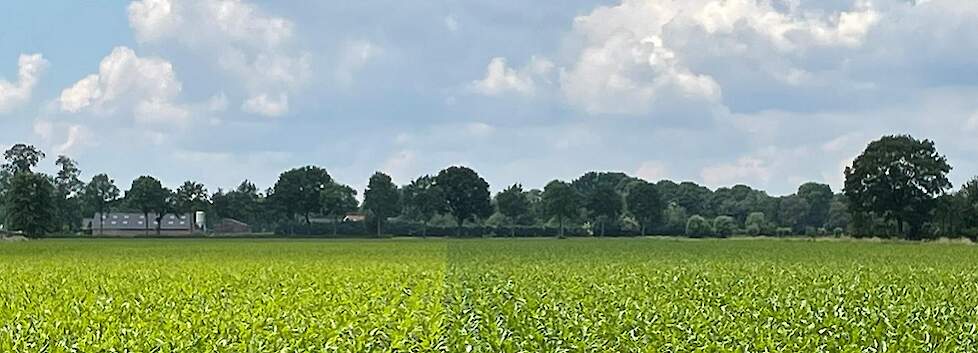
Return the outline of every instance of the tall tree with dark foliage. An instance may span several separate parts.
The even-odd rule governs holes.
[[[434,177],[426,175],[416,179],[403,188],[403,213],[408,218],[422,223],[422,237],[427,236],[427,229],[429,221],[436,215],[445,211],[447,207],[447,203],[444,192],[441,188],[435,185]]]
[[[310,216],[313,212],[317,212],[321,209],[320,196],[323,190],[332,183],[332,179],[325,169],[314,166],[308,166],[300,168],[292,169],[281,174],[273,187],[275,203],[288,218],[289,223],[293,222],[296,215],[302,215],[307,226],[311,224]]]
[[[113,180],[109,178],[106,174],[98,174],[93,177],[90,182],[86,185],[84,193],[84,199],[88,206],[88,208],[97,212],[99,217],[103,217],[106,213],[110,212],[112,204],[119,198],[120,192],[119,188],[115,185]],[[104,230],[103,222],[99,222],[100,227],[99,234]]]
[[[630,185],[626,199],[628,210],[640,224],[641,234],[646,235],[647,229],[660,220],[667,205],[661,198],[658,192],[656,185],[643,181],[639,181]]]
[[[489,184],[472,169],[460,166],[453,166],[441,171],[435,178],[435,186],[441,188],[445,195],[447,211],[456,219],[456,236],[460,236],[465,221],[488,217],[493,212],[490,199]]]
[[[879,140],[870,143],[864,152],[845,171],[845,195],[849,199],[852,212],[872,213],[897,223],[898,232],[910,239],[920,239],[922,227],[936,205],[936,198],[952,187],[947,177],[951,169],[946,158],[938,153],[933,142],[929,140],[918,140],[908,135],[898,136],[885,136]],[[910,226],[905,230],[904,225]]]
[[[391,177],[381,172],[376,172],[369,180],[367,188],[364,193],[364,199],[363,208],[371,213],[377,222],[376,227],[378,237],[383,234],[383,225],[389,217],[396,216],[400,211],[400,195],[397,187],[392,181]]]
[[[558,236],[562,239],[565,235],[565,221],[574,219],[579,215],[579,211],[582,203],[580,194],[568,183],[557,180],[553,180],[545,186],[542,197],[544,212],[547,216],[557,218],[559,225],[559,231]]]
[[[506,217],[510,227],[510,236],[515,236],[515,227],[520,217],[526,216],[530,210],[530,202],[526,194],[523,190],[522,185],[518,184],[514,184],[497,194],[496,199],[496,205],[500,214]]]

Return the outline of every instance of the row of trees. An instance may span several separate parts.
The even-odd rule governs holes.
[[[246,179],[236,189],[209,194],[203,184],[187,180],[175,190],[165,188],[159,180],[149,176],[138,177],[124,194],[106,174],[97,174],[87,183],[81,181],[78,165],[65,155],[57,158],[58,173],[52,177],[32,170],[46,155],[32,146],[17,145],[4,153],[5,163],[0,174],[0,217],[10,229],[34,235],[55,232],[77,232],[82,217],[116,210],[137,211],[147,216],[206,211],[218,218],[232,218],[249,223],[259,231],[310,232],[314,224],[330,224],[335,235],[348,212],[366,212],[371,233],[384,234],[387,225],[408,226],[427,236],[429,226],[452,227],[458,236],[467,228],[494,229],[498,234],[516,235],[519,229],[555,229],[560,237],[570,230],[575,234],[610,235],[683,234],[696,237],[733,235],[850,234],[858,236],[896,235],[916,240],[924,236],[976,235],[978,227],[978,179],[970,181],[959,191],[950,193],[949,165],[928,140],[919,141],[909,136],[886,136],[874,142],[845,170],[846,186],[842,193],[835,193],[828,184],[804,183],[794,194],[776,197],[742,184],[713,190],[695,183],[664,180],[653,183],[621,173],[590,172],[570,181],[553,180],[541,189],[525,190],[521,184],[512,185],[491,196],[488,183],[473,170],[456,165],[398,187],[389,176],[379,172],[370,177],[361,203],[354,188],[335,181],[325,169],[311,165],[283,172],[272,187],[262,191]]]
[[[5,163],[0,170],[0,220],[7,228],[33,235],[49,233],[73,233],[78,231],[84,217],[90,217],[96,213],[108,213],[115,209],[122,209],[141,212],[148,219],[150,214],[156,215],[156,230],[158,234],[160,221],[168,214],[185,213],[207,209],[210,205],[208,192],[202,184],[190,181],[186,182],[174,191],[162,186],[161,182],[153,177],[145,176],[137,178],[123,197],[115,182],[105,174],[94,175],[87,184],[80,179],[81,172],[75,161],[65,156],[58,156],[55,163],[59,171],[53,176],[32,171],[46,154],[32,146],[19,144],[4,152]],[[145,222],[146,232],[150,231],[149,222]]]

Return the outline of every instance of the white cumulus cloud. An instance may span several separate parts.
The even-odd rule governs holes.
[[[752,100],[741,102],[758,93],[769,93],[774,106],[792,104],[789,100],[781,101],[785,91],[798,92],[797,97],[815,93],[826,95],[874,88],[873,83],[856,81],[857,75],[846,75],[843,71],[848,70],[847,55],[855,56],[871,44],[868,39],[890,12],[905,12],[907,8],[888,1],[881,7],[867,0],[843,1],[844,6],[805,1],[753,0],[700,0],[678,1],[650,0],[623,0],[614,6],[602,6],[574,19],[559,66],[561,91],[567,104],[591,114],[651,115],[655,116],[690,115],[690,109],[710,113],[732,107],[752,106]],[[495,93],[505,88],[515,91],[532,92],[532,79],[500,61],[490,64],[489,73],[479,86],[484,92]],[[845,89],[825,90],[825,85],[836,85]],[[831,56],[842,59],[827,61]]]
[[[287,103],[288,96],[303,86],[310,73],[310,54],[291,48],[294,35],[294,24],[285,18],[271,15],[249,2],[238,0],[137,0],[129,5],[129,23],[141,43],[164,45],[173,43],[189,49],[201,57],[214,58],[219,69],[235,78],[243,88],[242,94],[246,96],[243,107],[258,108],[257,104],[268,101],[270,96],[281,97],[273,109],[250,109],[245,112],[274,116],[283,115],[288,109]]]
[[[474,91],[484,95],[493,96],[511,92],[524,96],[531,96],[535,94],[538,83],[546,80],[546,76],[553,71],[555,65],[548,59],[534,56],[524,68],[514,69],[507,64],[506,58],[498,57],[492,58],[486,69],[486,74],[483,79],[472,82],[471,86]]]
[[[135,119],[140,122],[159,123],[185,122],[190,116],[188,109],[174,102],[182,88],[171,63],[163,59],[154,57],[140,57],[132,49],[125,47],[117,47],[100,62],[98,72],[87,76],[70,87],[63,90],[58,101],[62,111],[70,113],[91,112],[98,114],[114,114],[121,110],[132,113]]]
[[[276,97],[271,97],[266,94],[261,94],[250,98],[243,103],[242,110],[246,112],[271,117],[278,117],[288,112],[289,107],[288,96],[284,94],[280,94]]]
[[[780,10],[776,7],[781,2],[752,0],[728,0],[726,1],[710,1],[704,5],[694,1],[683,3],[690,6],[692,23],[699,25],[711,34],[731,34],[739,30],[747,30],[768,40],[781,50],[788,51],[814,45],[829,45],[858,46],[862,43],[871,26],[875,25],[879,19],[879,15],[868,1],[857,1],[852,10],[819,16],[799,10],[798,6],[789,7],[785,10]]]
[[[56,122],[44,119],[38,119],[33,124],[33,132],[37,136],[45,143],[54,154],[59,155],[73,152],[80,147],[94,144],[92,132],[86,126],[79,124]]]
[[[8,112],[17,107],[30,101],[33,90],[37,83],[41,74],[45,71],[49,64],[41,54],[20,54],[18,61],[18,73],[16,82],[11,82],[6,80],[0,79],[0,113]]]
[[[739,158],[735,163],[724,163],[704,168],[701,173],[702,180],[708,185],[715,186],[726,185],[736,183],[744,183],[756,185],[766,183],[770,178],[772,174],[772,170],[765,160],[751,156]]]

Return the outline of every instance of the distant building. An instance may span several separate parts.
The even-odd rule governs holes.
[[[84,220],[83,225],[84,230],[90,230],[93,235],[114,235],[121,236],[144,235],[156,235],[156,214],[150,213],[148,221],[142,213],[114,213],[96,214],[91,218]],[[194,234],[195,229],[193,222],[188,214],[181,214],[177,215],[169,214],[163,217],[160,223],[160,235],[175,236],[182,236]]]
[[[221,234],[245,234],[252,233],[251,226],[246,223],[230,218],[224,218],[213,226],[214,233]]]
[[[345,222],[361,222],[366,220],[367,216],[365,213],[357,212],[351,212],[346,214],[342,221]]]

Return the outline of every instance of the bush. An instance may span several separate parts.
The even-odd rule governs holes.
[[[745,226],[747,234],[751,235],[756,236],[768,233],[768,225],[765,214],[762,212],[754,212],[749,214],[745,222]]]
[[[720,237],[727,237],[733,235],[736,231],[738,227],[736,222],[733,217],[727,216],[719,216],[714,219],[713,224],[713,230],[716,235]]]
[[[745,230],[746,234],[753,236],[758,236],[762,234],[762,229],[759,225],[755,224],[751,224],[747,226]]]
[[[498,212],[496,212],[489,217],[485,222],[485,225],[491,227],[505,227],[509,226],[509,221],[506,216]]]
[[[697,215],[693,215],[687,222],[686,231],[686,235],[692,237],[705,237],[710,236],[714,233],[710,222],[701,216]]]

